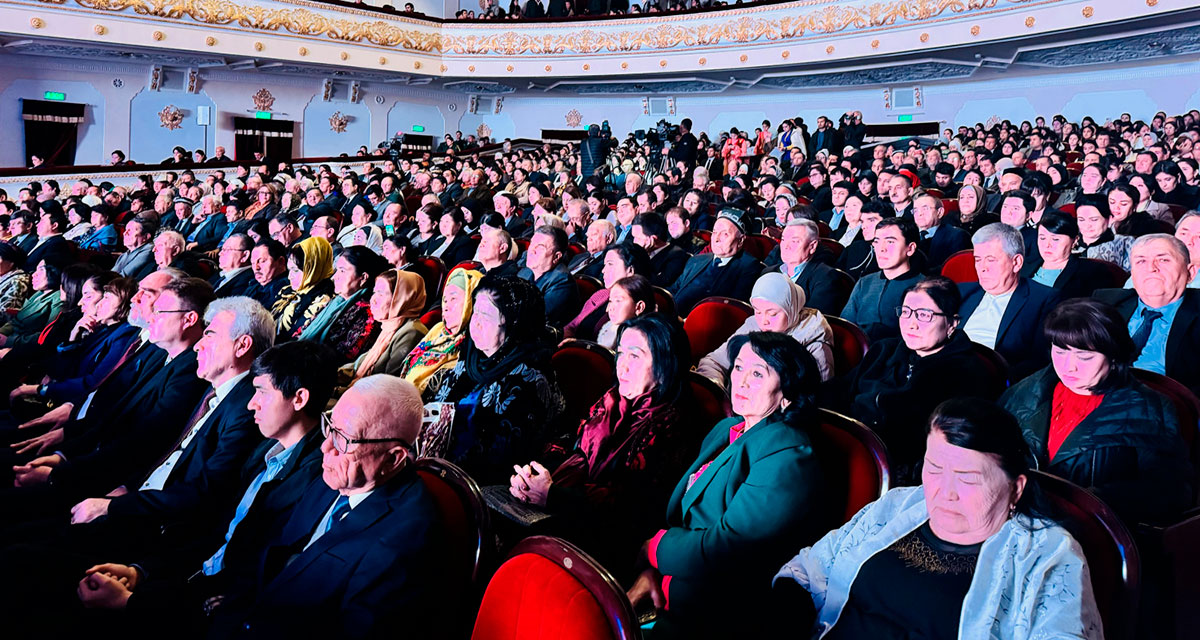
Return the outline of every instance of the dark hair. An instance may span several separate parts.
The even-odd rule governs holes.
[[[270,219],[277,223],[278,223],[282,226],[286,226],[290,225],[299,229],[300,227],[299,223],[287,213],[279,212]]]
[[[917,244],[920,240],[920,232],[915,223],[911,218],[905,217],[889,217],[880,221],[876,227],[876,234],[881,228],[893,227],[897,228],[901,233],[906,244]]]
[[[872,213],[880,215],[884,218],[891,218],[895,216],[895,212],[894,208],[890,203],[877,198],[873,198],[863,203],[861,210],[862,214]]]
[[[609,252],[616,252],[616,253],[626,268],[632,268],[635,274],[640,275],[647,276],[651,275],[651,269],[650,260],[647,252],[641,247],[632,243],[613,243],[604,250],[605,255]]]
[[[1080,207],[1087,206],[1091,206],[1096,208],[1106,220],[1111,218],[1111,212],[1107,201],[1107,197],[1100,194],[1086,194],[1080,193],[1076,198],[1075,203],[1077,212]]]
[[[1092,390],[1100,393],[1129,384],[1131,379],[1130,369],[1136,357],[1136,348],[1128,330],[1128,324],[1114,307],[1098,301],[1086,298],[1066,300],[1057,306],[1047,315],[1044,324],[1045,337],[1048,343],[1053,346],[1098,352],[1108,360],[1109,371]]]
[[[1131,199],[1132,203],[1131,215],[1136,212],[1141,200],[1140,193],[1137,188],[1125,181],[1112,185],[1109,191],[1109,195],[1114,191],[1118,191],[1126,195]],[[1148,188],[1151,185],[1147,184]]]
[[[368,274],[368,280],[372,280],[390,266],[379,254],[363,246],[352,246],[343,248],[338,257],[345,260],[354,268],[358,275]]]
[[[657,384],[651,394],[655,403],[672,402],[678,399],[683,388],[690,366],[690,344],[687,335],[679,321],[664,314],[655,312],[636,316],[622,323],[618,337],[618,343],[622,335],[629,330],[637,331],[644,336],[649,347],[652,360],[652,372]],[[619,280],[623,287],[627,281],[638,279],[646,283],[645,288],[652,291],[648,281],[639,275]]]
[[[183,307],[190,311],[194,311],[202,317],[207,305],[215,299],[213,287],[210,283],[202,279],[194,277],[185,277],[171,282],[163,288],[163,292],[171,292],[179,298]]]
[[[905,290],[904,295],[915,292],[924,293],[930,297],[941,312],[953,319],[959,319],[958,315],[962,302],[962,296],[957,284],[941,275],[929,277],[911,286]]]
[[[1006,192],[1002,195],[1002,201],[1009,198],[1016,198],[1020,200],[1027,213],[1032,213],[1036,207],[1036,201],[1029,192],[1019,189]]]
[[[41,215],[49,216],[49,220],[51,224],[58,228],[60,232],[66,230],[69,222],[61,207],[56,204],[51,207],[43,203],[43,207]]]
[[[1040,171],[1032,171],[1027,173],[1022,182],[1021,186],[1021,190],[1028,192],[1031,194],[1036,191],[1046,195],[1050,194],[1052,189],[1052,181],[1049,175]]]
[[[269,348],[256,358],[251,369],[251,376],[266,376],[274,387],[285,397],[291,398],[301,389],[307,390],[310,397],[302,410],[311,417],[319,417],[332,395],[337,377],[338,357],[331,349],[318,342],[306,340],[297,340]]]
[[[255,247],[266,247],[271,258],[277,260],[286,258],[289,252],[287,247],[277,240],[268,237],[259,242]]]
[[[513,341],[522,346],[541,341],[545,334],[546,315],[543,295],[532,282],[513,276],[500,276],[489,273],[480,280],[473,294],[473,304],[477,305],[480,296],[485,294],[489,296],[501,314],[506,343]]]
[[[746,334],[736,335],[729,340],[727,353],[731,368],[742,348],[747,345],[779,376],[782,394],[791,403],[786,409],[782,409],[784,420],[795,426],[800,426],[816,406],[816,395],[820,382],[819,369],[817,363],[804,347],[790,335],[764,331],[755,331]]]
[[[972,397],[948,399],[936,407],[929,419],[926,431],[927,435],[936,429],[949,444],[992,456],[1011,482],[1024,475],[1031,480],[1016,505],[1016,511],[1031,517],[1042,517],[1040,494],[1036,490],[1029,474],[1030,462],[1033,458],[1020,426],[1012,414],[990,401]]]
[[[653,286],[649,279],[642,275],[635,274],[635,275],[624,277],[615,282],[613,286],[621,286],[630,296],[634,302],[643,302],[648,313],[656,310],[656,304]]]
[[[632,223],[633,226],[641,226],[643,234],[656,238],[661,241],[669,242],[671,238],[665,218],[660,214],[653,212],[640,214],[635,217]]]
[[[406,234],[398,232],[387,238],[384,242],[389,242],[395,246],[396,248],[405,250],[407,255],[412,255],[413,249],[413,245],[411,239]]]
[[[461,227],[465,225],[466,221],[461,209],[458,207],[453,207],[444,209],[441,217],[443,218],[448,215],[452,218],[453,222]]]
[[[78,307],[82,294],[82,289],[85,283],[104,272],[98,267],[89,263],[78,263],[65,267],[62,271],[59,286],[65,298],[63,302],[64,308],[69,310]],[[102,283],[96,288],[102,288]]]
[[[131,278],[125,277],[117,277],[107,282],[103,287],[103,293],[115,295],[120,303],[114,319],[119,322],[126,322],[131,306],[132,296],[137,292],[137,282]]]
[[[1079,231],[1076,219],[1072,216],[1063,212],[1056,210],[1045,211],[1037,225],[1044,228],[1049,232],[1058,235],[1065,235],[1069,237],[1073,240],[1079,238]]]

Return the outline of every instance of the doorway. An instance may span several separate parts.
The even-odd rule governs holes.
[[[84,104],[22,99],[22,119],[24,123],[25,166],[31,166],[31,158],[35,155],[43,159],[43,166],[71,166],[75,164],[75,159],[79,124],[84,121]]]
[[[291,161],[295,121],[234,117],[235,134],[234,159],[238,162],[253,162],[255,152],[261,153],[273,162]]]

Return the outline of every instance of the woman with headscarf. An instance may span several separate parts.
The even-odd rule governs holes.
[[[386,265],[382,258],[364,247],[346,247],[334,262],[335,269],[331,279],[335,296],[307,323],[293,331],[293,335],[299,339],[319,342],[332,348],[346,361],[353,360],[373,343],[379,328],[369,303],[372,283]]]
[[[963,184],[958,193],[959,211],[950,213],[945,217],[945,222],[958,227],[973,235],[975,231],[988,224],[1001,221],[997,215],[986,211],[987,195],[981,186],[969,184]]]
[[[767,331],[789,335],[798,341],[814,358],[822,380],[828,380],[833,376],[832,329],[820,311],[806,307],[806,294],[802,288],[780,273],[772,272],[760,277],[753,287],[750,299],[755,314],[744,322],[726,342],[702,359],[696,368],[696,372],[724,387],[728,379],[731,363],[729,359],[729,343],[734,337],[756,331]]]
[[[551,347],[546,335],[545,306],[541,294],[533,283],[518,278],[490,276],[482,278],[475,291],[468,340],[464,343],[462,357],[433,395],[426,389],[425,400],[454,403],[456,407],[447,457],[483,485],[499,484],[508,481],[514,464],[533,459],[540,444],[546,441],[552,424],[563,412],[565,403],[550,365]]]
[[[380,254],[383,250],[384,237],[381,228],[375,225],[370,224],[357,228],[354,232],[352,237],[349,242],[349,246],[364,247],[375,253]]]
[[[451,272],[442,291],[442,321],[429,330],[422,340],[405,356],[397,374],[413,383],[423,394],[431,385],[435,385],[439,372],[449,372],[458,362],[461,344],[466,336],[465,330],[472,314],[472,300],[475,289],[484,275],[478,271],[460,268]]]
[[[419,319],[426,300],[424,280],[418,275],[412,272],[389,270],[376,277],[370,301],[371,314],[379,328],[379,334],[370,348],[352,363],[343,367],[339,376],[345,386],[361,378],[377,374],[402,375],[401,371],[409,353],[428,331]]]
[[[287,262],[288,272],[288,283],[280,292],[271,310],[277,325],[277,340],[281,342],[292,339],[294,332],[312,319],[332,300],[334,287],[331,278],[333,271],[332,247],[324,237],[310,237],[293,246],[289,251]]]

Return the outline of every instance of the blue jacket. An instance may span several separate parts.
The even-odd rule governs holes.
[[[74,364],[70,371],[64,369],[52,373],[53,380],[47,384],[47,393],[45,397],[59,404],[82,401],[115,368],[129,346],[138,335],[139,329],[127,323],[105,328],[92,338],[59,347],[59,360],[71,360]]]
[[[565,262],[561,262],[535,281],[533,272],[526,267],[518,271],[518,276],[534,283],[542,293],[545,301],[546,323],[560,329],[576,317],[582,306],[578,289]]]
[[[110,224],[94,230],[80,240],[78,244],[80,249],[108,252],[114,252],[121,248],[121,237],[115,225]]]
[[[1009,366],[1009,379],[1015,382],[1044,366],[1049,360],[1049,345],[1044,336],[1043,323],[1046,316],[1060,301],[1060,295],[1056,290],[1031,281],[1025,278],[1021,278],[1006,308],[997,331],[994,350],[1004,357]],[[966,283],[959,286],[963,301],[960,307],[960,328],[965,327],[971,315],[979,306],[985,293],[979,283]]]

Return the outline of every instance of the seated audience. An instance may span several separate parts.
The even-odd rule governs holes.
[[[372,322],[378,327],[378,336],[369,348],[350,364],[344,366],[338,371],[344,387],[356,380],[381,373],[397,375],[409,353],[426,334],[428,330],[419,320],[426,303],[425,284],[422,278],[414,272],[387,270],[375,278],[369,299]]]
[[[819,228],[813,221],[805,219],[795,219],[788,222],[783,228],[779,245],[779,258],[782,263],[778,267],[766,267],[762,273],[780,273],[802,288],[806,297],[806,306],[826,314],[835,315],[841,312],[844,301],[834,285],[833,267],[813,259],[819,248]]]
[[[36,229],[37,240],[28,251],[27,267],[32,267],[44,261],[62,268],[73,263],[75,254],[75,245],[61,236],[67,228],[67,219],[61,207],[54,201],[47,201],[42,205],[43,209],[39,215]]]
[[[1145,211],[1139,211],[1141,196],[1138,189],[1125,180],[1114,185],[1108,190],[1107,199],[1111,216],[1109,222],[1115,234],[1130,236],[1135,238],[1152,233],[1173,233],[1173,227],[1171,223],[1155,218]]]
[[[479,272],[499,276],[516,276],[521,268],[516,258],[519,252],[519,248],[506,230],[498,228],[491,228],[485,225],[481,230],[481,239],[473,259],[481,265]]]
[[[674,283],[682,272],[690,257],[687,252],[671,244],[671,238],[665,219],[657,213],[641,213],[634,219],[631,234],[631,241],[645,250],[649,257],[650,269],[646,274],[654,286],[666,287]]]
[[[1187,284],[1196,278],[1197,267],[1189,263],[1187,248],[1174,237],[1164,234],[1151,234],[1135,240],[1131,251],[1133,289],[1100,289],[1094,293],[1094,297],[1115,307],[1125,321],[1135,346],[1133,366],[1169,376],[1196,392],[1200,392],[1200,363],[1194,355],[1200,343],[1200,292],[1187,289]]]
[[[596,220],[589,224],[586,231],[586,251],[571,258],[568,267],[572,275],[581,275],[600,278],[603,270],[605,253],[609,247],[615,244],[617,235],[615,226],[609,220]]]
[[[696,255],[689,260],[680,276],[668,289],[672,295],[678,312],[684,316],[702,299],[713,296],[729,297],[743,300],[747,299],[755,281],[763,268],[762,264],[743,249],[747,231],[747,214],[738,209],[726,208],[721,210],[713,228],[710,254]]]
[[[370,303],[376,278],[384,269],[386,264],[380,256],[364,247],[352,246],[344,249],[334,261],[334,270],[331,277],[334,296],[310,321],[293,331],[293,335],[300,339],[317,341],[331,348],[342,357],[343,361],[352,361],[372,345],[379,331],[379,320],[373,316],[373,309]]]
[[[852,240],[840,254],[836,264],[837,268],[848,273],[856,279],[860,279],[879,270],[875,255],[873,242],[875,237],[876,227],[883,219],[893,217],[894,211],[889,203],[878,199],[865,202],[861,209],[859,219],[860,228],[857,237]]]
[[[1038,223],[1037,252],[1030,254],[1019,275],[1034,282],[1058,290],[1061,300],[1090,296],[1094,290],[1110,280],[1109,272],[1100,264],[1073,254],[1072,250],[1079,237],[1079,230],[1075,218],[1067,214],[1056,210],[1045,212]]]
[[[458,362],[472,314],[475,289],[484,276],[478,271],[460,268],[451,272],[442,291],[441,308],[442,320],[428,331],[416,346],[404,358],[395,375],[410,380],[424,395],[433,395],[430,385],[439,378],[438,374],[453,369]]]
[[[381,245],[380,254],[392,268],[398,271],[407,271],[413,263],[413,259],[417,256],[410,240],[407,236],[401,233],[397,233],[387,237]]]
[[[971,341],[960,328],[961,295],[957,286],[947,278],[937,276],[915,283],[906,291],[901,305],[893,311],[899,318],[900,336],[873,341],[862,362],[837,385],[834,407],[867,425],[881,437],[887,447],[892,475],[902,485],[918,483],[925,438],[924,429],[929,417],[940,403],[951,398],[993,395],[990,378],[973,349]]]
[[[208,281],[214,287],[215,297],[252,296],[257,286],[251,264],[254,244],[248,235],[236,232],[225,239],[218,254],[219,272]]]
[[[971,248],[970,234],[962,229],[951,224],[943,224],[945,210],[941,198],[923,192],[914,199],[913,208],[913,221],[918,228],[920,241],[918,247],[924,255],[927,272],[940,272],[941,267],[950,256],[957,252]]]
[[[276,240],[267,237],[255,245],[251,252],[251,268],[254,278],[255,284],[248,295],[259,301],[267,310],[272,310],[282,291],[289,283],[288,260],[288,249]]]
[[[580,311],[579,290],[567,267],[566,259],[569,244],[564,230],[547,225],[537,228],[530,242],[526,255],[525,267],[518,272],[519,277],[534,283],[544,299],[545,323],[560,329],[564,326]]]
[[[860,511],[853,520],[803,550],[781,568],[773,581],[793,628],[806,629],[815,616],[812,635],[830,639],[904,636],[917,633],[924,637],[998,637],[1021,640],[1049,637],[1102,638],[1103,632],[1085,560],[1078,543],[1039,506],[1037,483],[1029,474],[1028,451],[1017,421],[991,403],[973,398],[943,402],[929,419],[921,486],[895,488]]]
[[[441,259],[447,268],[452,268],[464,261],[471,260],[475,253],[477,243],[463,230],[466,222],[461,209],[457,207],[451,207],[444,210],[438,224],[441,239],[436,239],[430,244],[431,250],[427,250],[428,254]]]
[[[894,309],[899,306],[907,289],[925,277],[913,266],[913,257],[917,250],[919,235],[917,227],[910,218],[893,217],[882,219],[875,227],[872,243],[878,272],[865,275],[856,283],[847,303],[841,313],[843,318],[858,325],[871,340],[899,336],[899,327]]]
[[[122,276],[127,277],[139,282],[157,268],[153,251],[153,239],[157,231],[157,225],[152,221],[139,216],[127,222],[121,239],[126,251],[118,256],[113,270]]]
[[[1040,470],[1057,475],[1092,491],[1130,523],[1150,521],[1165,522],[1182,512],[1190,503],[1192,472],[1172,402],[1133,379],[1130,369],[1136,355],[1134,342],[1125,331],[1125,322],[1112,306],[1093,300],[1079,299],[1062,303],[1046,318],[1045,329],[1051,352],[1051,365],[1010,388],[1000,403],[1018,419]]]
[[[1058,291],[1019,276],[1024,263],[1022,238],[1018,231],[1002,223],[994,223],[976,231],[972,238],[975,266],[978,282],[959,285],[963,300],[960,310],[963,331],[973,341],[996,351],[1008,362],[1010,381],[1017,381],[1045,365],[1048,355],[1041,327],[1046,314],[1060,301]]]
[[[751,332],[762,331],[780,333],[790,336],[809,352],[817,366],[819,376],[822,381],[833,378],[833,331],[820,311],[807,307],[805,291],[779,273],[767,273],[758,279],[750,295],[750,301],[755,313],[743,323],[726,342],[703,358],[696,367],[696,372],[710,379],[723,388],[727,388],[732,363],[729,359],[729,346],[734,338]]]
[[[0,318],[7,319],[20,310],[33,291],[30,275],[21,268],[25,258],[24,253],[14,245],[8,242],[0,242]]]
[[[533,458],[537,446],[548,438],[552,426],[565,409],[565,402],[554,380],[546,332],[544,304],[537,288],[527,280],[487,275],[481,280],[475,289],[469,328],[469,340],[464,343],[460,359],[439,384],[426,387],[425,400],[457,404],[447,459],[459,465],[481,484],[499,484],[507,480],[513,464]]]
[[[958,193],[959,211],[948,215],[947,220],[948,224],[959,227],[972,235],[984,226],[1000,221],[999,215],[986,211],[987,203],[987,197],[983,188],[974,184],[964,184]]]
[[[1200,265],[1200,213],[1194,212],[1188,212],[1180,218],[1173,233],[1175,237],[1181,241],[1187,247],[1189,254],[1190,266]],[[1200,278],[1194,277],[1189,283],[1187,288],[1200,288]],[[0,273],[0,300],[3,299],[3,286],[4,278]],[[3,269],[3,262],[0,260],[0,269]],[[0,303],[0,310],[4,310],[4,305]]]
[[[655,637],[757,637],[768,628],[769,577],[797,544],[817,539],[822,486],[820,465],[806,431],[812,422],[819,377],[816,364],[806,350],[791,337],[772,332],[752,332],[730,341],[728,358],[733,361],[730,385],[733,416],[716,424],[701,444],[699,454],[677,484],[667,503],[666,526],[643,545],[641,560],[649,564],[627,593],[635,608],[648,600],[657,610]],[[728,604],[736,596],[739,615],[729,615]]]
[[[1076,201],[1076,219],[1080,233],[1080,238],[1073,251],[1078,255],[1090,258],[1108,261],[1127,271],[1130,271],[1130,247],[1134,239],[1130,236],[1115,234],[1110,224],[1111,214],[1106,200],[1102,196],[1082,195]]]
[[[105,206],[97,206],[90,211],[90,228],[86,234],[77,240],[79,249],[113,253],[117,252],[121,245],[121,239],[116,226],[113,224],[115,212]]]
[[[279,339],[285,341],[293,338],[295,332],[309,322],[332,300],[334,287],[331,278],[333,271],[332,248],[324,239],[311,237],[300,242],[287,251],[287,285],[281,289],[271,309],[276,320]]]
[[[594,293],[583,305],[578,315],[564,327],[563,337],[596,341],[602,329],[609,324],[610,319],[607,313],[607,307],[613,286],[620,280],[637,275],[649,274],[649,258],[643,248],[633,243],[616,243],[609,246],[603,253],[603,268],[601,272],[603,287]],[[607,334],[611,342],[615,342],[615,332],[611,330]]]

